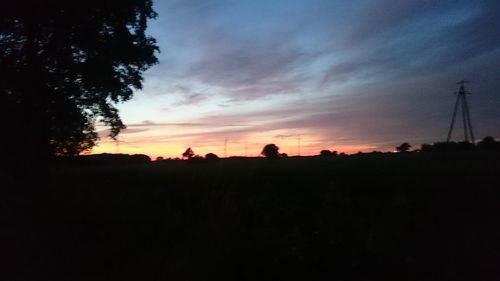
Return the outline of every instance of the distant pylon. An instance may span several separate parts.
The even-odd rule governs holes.
[[[475,142],[473,132],[472,126],[466,95],[470,93],[465,90],[465,84],[470,82],[463,80],[456,83],[461,86],[459,88],[451,122],[447,138],[447,142],[449,142],[451,138],[458,109],[459,106],[461,106],[462,113],[462,117],[464,132],[464,138],[467,143],[469,140],[473,143]]]
[[[227,138],[225,138],[224,143],[224,158],[227,158]]]
[[[298,156],[302,155],[301,154],[301,136],[299,133],[297,140],[297,146]]]
[[[120,154],[120,143],[124,141],[120,141],[117,137],[114,141],[115,143],[115,152],[116,154]]]

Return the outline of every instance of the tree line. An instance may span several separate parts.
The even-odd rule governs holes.
[[[411,150],[412,146],[407,142],[405,142],[400,145],[395,147],[395,152],[401,153],[418,152],[443,152],[450,151],[448,152],[487,150],[500,150],[500,141],[496,141],[494,137],[488,136],[476,144],[468,142],[437,142],[433,144],[422,144],[419,149]],[[200,160],[216,161],[220,159],[219,156],[213,153],[209,153],[204,156],[196,154],[190,146],[182,154],[182,158],[167,159],[170,160],[180,160],[182,159],[192,161],[202,161]],[[266,158],[270,159],[287,158],[288,154],[279,152],[280,148],[275,144],[266,144],[263,148],[260,154]],[[346,156],[346,154],[342,152],[340,153],[334,150],[323,149],[319,152],[319,156],[326,158],[340,156]],[[168,160],[158,156],[155,160],[159,161]],[[375,151],[371,153],[383,153],[381,152]]]
[[[477,143],[477,144],[465,141],[459,142],[449,141],[451,142],[438,142],[431,144],[422,144],[419,149],[413,150],[413,152],[450,152],[467,151],[482,150],[486,151],[491,150],[500,150],[500,141],[496,141],[494,137],[490,136],[487,136]],[[412,146],[409,143],[405,142],[395,148],[397,152],[401,152],[402,153],[406,152],[410,152]]]

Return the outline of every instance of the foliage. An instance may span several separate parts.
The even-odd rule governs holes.
[[[422,144],[420,151],[423,152],[455,152],[462,151],[485,150],[495,150],[500,149],[500,141],[496,141],[494,137],[487,136],[476,145],[472,143],[468,142],[437,142],[433,144]]]
[[[263,155],[267,158],[278,158],[280,155],[279,151],[279,147],[274,144],[267,144],[263,149],[261,153]]]
[[[449,152],[466,151],[470,151],[476,149],[475,145],[469,142],[437,142],[431,145],[429,144],[423,144],[421,147],[421,152],[443,152],[447,151]]]
[[[209,153],[205,155],[205,159],[208,161],[218,161],[219,159],[219,157],[215,154],[213,153]]]
[[[401,152],[408,152],[410,150],[411,146],[409,143],[405,142],[400,145],[396,147],[396,151]]]
[[[205,160],[203,156],[199,155],[194,155],[191,157],[187,159],[191,162],[195,162],[200,163],[204,161],[202,160]]]
[[[320,156],[325,157],[329,157],[336,156],[338,155],[337,151],[323,150],[320,151]]]
[[[124,126],[114,104],[129,100],[133,94],[133,89],[142,89],[142,73],[157,62],[155,55],[158,48],[154,39],[146,35],[147,20],[156,17],[151,0],[133,0],[116,2],[108,1],[74,1],[52,0],[50,1],[6,1],[0,10],[0,64],[3,74],[0,90],[0,102],[8,109],[32,127],[18,130],[24,135],[33,134],[40,128],[39,132],[51,153],[57,155],[75,155],[92,148],[98,137],[94,125],[98,122],[110,126],[110,137],[115,138]]]
[[[195,156],[195,154],[193,150],[189,147],[189,149],[188,147],[184,153],[182,153],[182,157],[186,159],[190,159]]]
[[[477,147],[480,149],[500,149],[500,141],[496,141],[493,137],[489,136],[488,136],[478,143]]]

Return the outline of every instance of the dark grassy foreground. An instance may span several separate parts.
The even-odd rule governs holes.
[[[367,155],[331,158],[290,158],[273,161],[264,159],[229,159],[211,163],[166,162],[143,165],[54,168],[52,172],[51,248],[55,277],[67,280],[475,280],[500,280],[499,240],[500,188],[500,153],[465,152],[455,154],[441,153],[386,155]]]

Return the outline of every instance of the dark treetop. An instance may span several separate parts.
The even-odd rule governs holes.
[[[0,98],[3,109],[14,120],[29,124],[21,129],[16,126],[12,126],[13,133],[35,136],[39,148],[53,155],[75,155],[94,146],[98,136],[93,125],[98,121],[110,126],[110,135],[113,139],[125,127],[120,118],[114,104],[131,99],[134,89],[141,89],[143,72],[158,61],[154,53],[159,50],[154,39],[146,35],[147,20],[156,17],[151,0],[106,1],[69,1],[53,0],[49,1],[11,1],[4,3],[0,9],[0,65],[3,73],[0,88]]]

